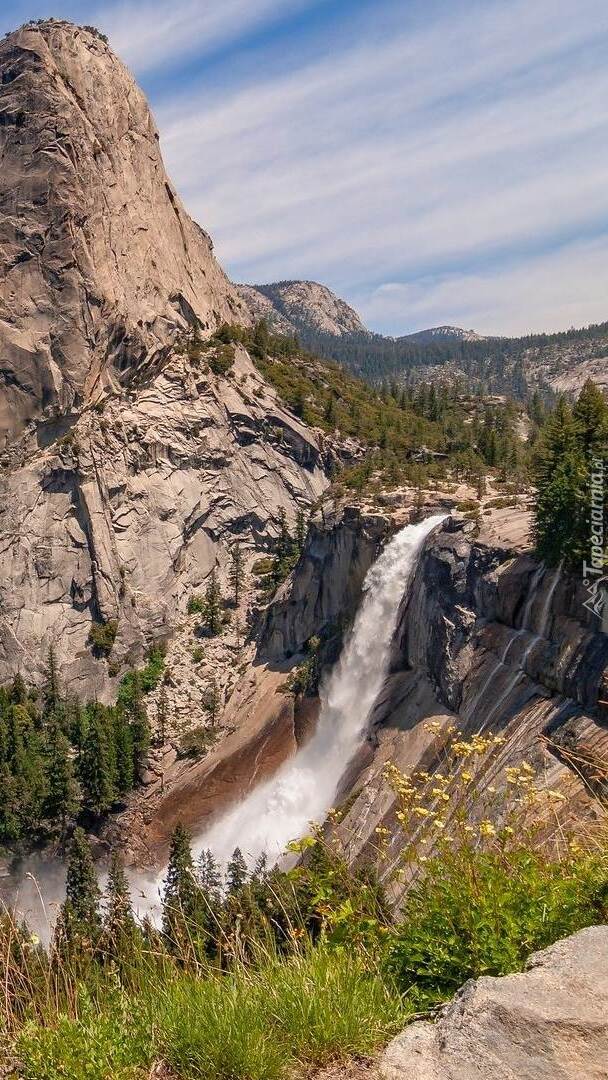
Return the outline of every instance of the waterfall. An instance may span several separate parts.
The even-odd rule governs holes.
[[[308,743],[269,780],[257,787],[197,839],[196,850],[208,848],[224,862],[238,845],[250,862],[265,852],[271,863],[279,858],[289,842],[306,834],[311,822],[323,821],[337,794],[344,771],[365,738],[368,720],[386,675],[391,641],[395,631],[400,603],[413,577],[418,557],[427,536],[446,516],[437,515],[403,529],[390,541],[368,573],[363,586],[364,595],[351,632],[340,658],[320,690],[321,710],[315,733]]]

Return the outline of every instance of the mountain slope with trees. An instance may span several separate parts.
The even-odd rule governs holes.
[[[376,383],[394,379],[400,381],[410,379],[441,382],[459,379],[482,393],[505,393],[522,398],[535,390],[574,393],[588,377],[604,388],[608,387],[608,322],[556,333],[533,334],[515,338],[481,335],[455,327],[443,326],[395,337],[388,337],[368,331],[354,311],[322,286],[316,285],[319,297],[329,295],[334,311],[340,305],[347,309],[348,317],[333,324],[323,316],[327,301],[318,301],[307,282],[284,282],[267,286],[239,286],[241,295],[256,318],[264,318],[280,333],[295,333],[310,351],[339,363],[348,370]]]

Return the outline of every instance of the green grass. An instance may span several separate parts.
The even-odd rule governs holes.
[[[345,951],[320,947],[284,960],[272,960],[258,970],[241,969],[230,975],[213,974],[203,979],[179,973],[134,995],[118,992],[100,996],[97,1007],[85,998],[79,1003],[77,1019],[60,1016],[45,1025],[29,1023],[20,1032],[15,1047],[24,1080],[55,1080],[61,1076],[75,1080],[129,1080],[143,1075],[155,1060],[161,1060],[186,1080],[282,1080],[298,1065],[319,1065],[351,1055],[370,1053],[402,1027],[407,1016],[399,996],[387,980],[371,969],[367,958]]]

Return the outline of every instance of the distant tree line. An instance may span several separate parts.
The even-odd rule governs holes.
[[[525,359],[532,353],[541,361],[545,352],[549,362],[554,350],[577,344],[585,345],[586,355],[605,356],[608,334],[608,322],[551,334],[528,335],[516,338],[489,337],[478,340],[447,338],[429,343],[414,342],[406,337],[392,338],[374,334],[356,333],[337,337],[302,327],[299,332],[302,345],[316,355],[338,362],[348,370],[374,383],[382,382],[393,377],[403,378],[410,371],[420,378],[420,369],[451,364],[457,367],[481,393],[498,392],[509,394],[524,401],[531,392],[525,374]]]

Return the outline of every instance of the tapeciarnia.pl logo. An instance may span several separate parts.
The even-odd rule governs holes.
[[[590,517],[589,556],[583,560],[583,582],[589,592],[584,606],[601,620],[601,630],[608,634],[608,577],[606,561],[606,527],[604,515],[605,495],[605,476],[604,463],[601,458],[593,458],[591,463],[590,482]]]

